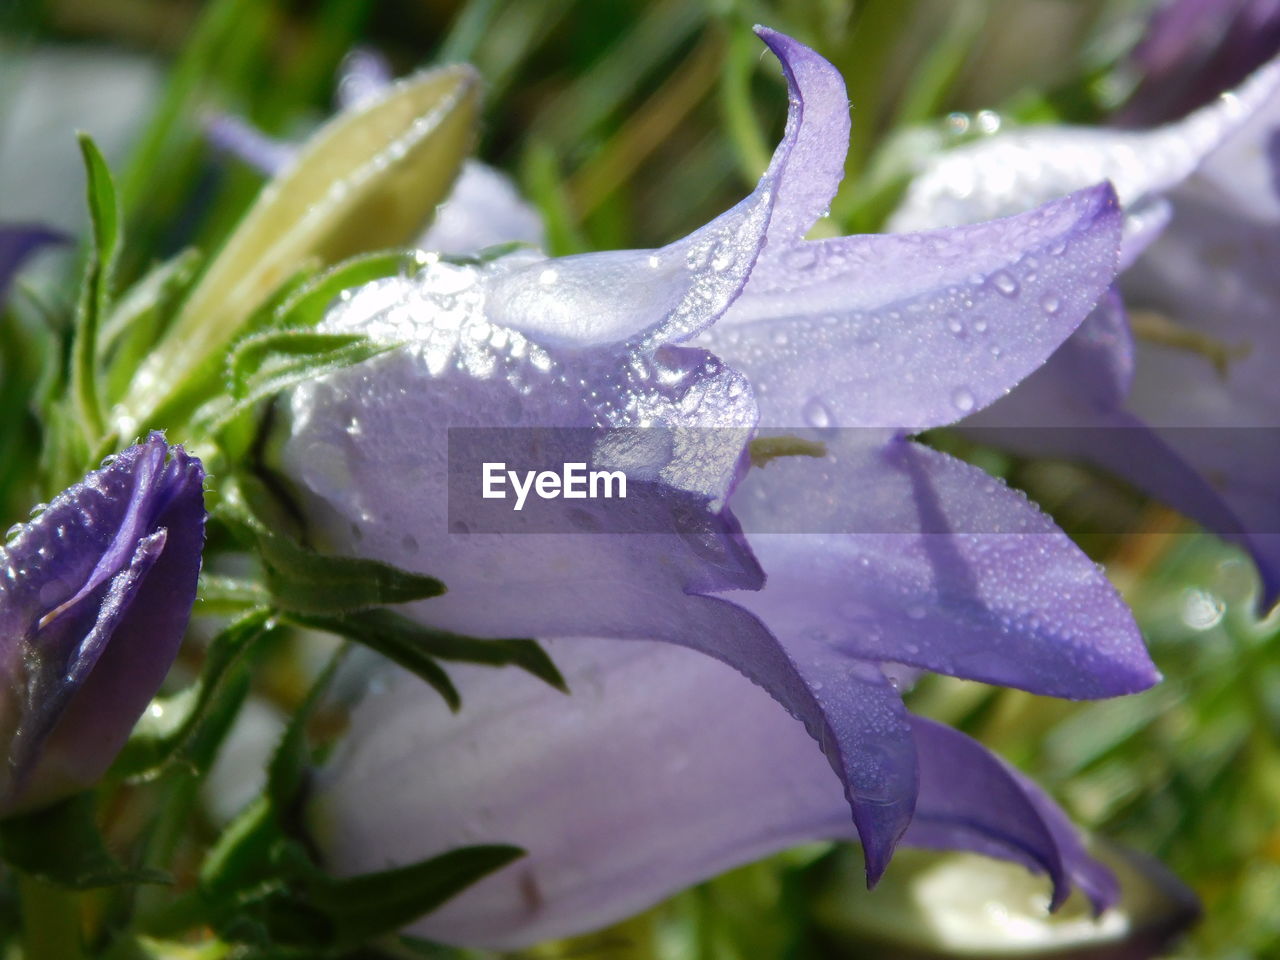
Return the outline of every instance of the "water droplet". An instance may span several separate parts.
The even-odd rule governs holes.
[[[786,331],[779,329],[774,332],[772,336],[773,343],[778,346],[785,346],[789,341],[789,337]]]
[[[1058,313],[1061,307],[1061,301],[1057,295],[1050,293],[1046,293],[1041,299],[1040,303],[1044,312],[1052,316]]]
[[[952,402],[956,409],[963,413],[969,412],[973,410],[976,402],[973,393],[967,388],[961,387],[954,391],[952,395]]]
[[[539,275],[539,283],[545,285],[550,285],[556,283],[558,279],[558,271],[553,268],[546,268]]]
[[[828,429],[834,424],[834,417],[830,409],[822,398],[815,396],[806,401],[802,409],[802,415],[805,422],[810,426],[817,429]]]
[[[981,334],[986,332],[988,329],[988,322],[982,318],[977,318],[973,324],[973,330],[977,333]]]
[[[992,275],[991,281],[999,293],[1007,297],[1012,298],[1016,297],[1020,291],[1019,284],[1011,274],[1001,269]]]
[[[817,252],[813,245],[809,243],[802,242],[784,255],[783,259],[785,267],[795,270],[808,270],[814,267],[817,261]]]

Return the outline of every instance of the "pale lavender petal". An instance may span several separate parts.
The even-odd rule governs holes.
[[[21,225],[11,224],[0,226],[0,305],[4,302],[10,284],[14,276],[27,259],[43,247],[66,242],[66,237],[58,232],[40,225],[32,224]]]
[[[1038,203],[1103,180],[1111,181],[1125,210],[1141,211],[1144,203],[1185,181],[1215,151],[1249,120],[1272,103],[1280,87],[1280,64],[1273,63],[1255,73],[1239,90],[1168,126],[1141,132],[1068,127],[1035,127],[1003,132],[937,156],[915,177],[902,204],[889,220],[889,230],[906,231],[976,222],[1026,210]]]
[[[908,819],[915,785],[910,739],[895,692],[875,670],[851,671],[846,658],[791,635],[778,640],[749,615],[724,600],[695,595],[728,588],[758,588],[764,577],[740,539],[736,521],[722,510],[755,412],[749,391],[736,387],[736,377],[699,350],[668,350],[648,360],[641,375],[608,352],[597,358],[577,351],[567,360],[476,318],[474,330],[446,311],[429,310],[431,283],[394,280],[363,288],[325,321],[326,328],[383,336],[395,330],[416,345],[305,386],[294,394],[292,433],[281,459],[323,544],[440,577],[450,591],[409,609],[432,625],[474,635],[612,636],[661,639],[697,648],[736,667],[768,690],[811,730],[848,786],[874,878],[882,868]],[[710,433],[727,441],[717,468],[706,474],[706,449],[697,450],[688,486],[681,486],[683,455],[650,464],[666,512],[655,512],[656,532],[611,535],[599,524],[573,533],[476,532],[449,526],[458,495],[477,497],[480,484],[451,488],[449,472],[475,452],[448,447],[447,427],[597,427],[601,413],[638,406],[650,421],[728,427]],[[556,448],[546,431],[530,431],[548,462],[591,461],[591,448]],[[475,268],[437,264],[438,286],[457,297],[454,280]],[[577,523],[589,510],[556,499],[542,505]],[[480,472],[462,468],[459,475],[475,482]],[[569,435],[591,440],[591,430]]]
[[[1074,826],[1040,788],[971,739],[948,726],[918,716],[911,719],[921,765],[920,795],[915,818],[903,842],[937,849],[967,850],[1022,863],[1030,869],[1047,872],[1055,887],[1051,910],[1061,905],[1074,886],[1084,891],[1098,913],[1117,901],[1120,889],[1112,872],[1088,854]]]
[[[339,755],[317,778],[307,821],[331,865],[344,875],[382,868],[471,843],[510,842],[527,849],[528,857],[482,881],[415,925],[412,932],[449,943],[508,950],[605,926],[723,870],[807,840],[854,835],[838,780],[803,727],[742,676],[705,656],[667,644],[584,639],[544,642],[572,691],[567,697],[510,670],[492,671],[462,666],[451,670],[465,703],[454,715],[416,679],[403,676],[359,705]]]
[[[466,160],[446,200],[439,206],[431,226],[416,243],[421,249],[456,254],[475,254],[486,248],[509,242],[518,242],[540,247],[544,245],[545,231],[539,214],[523,200],[512,181],[500,171],[473,160]]]
[[[844,86],[837,72],[804,46],[763,28],[761,35],[784,65],[791,97],[786,131],[755,191],[735,207],[683,239],[657,250],[608,251],[561,258],[552,263],[535,263],[500,278],[490,285],[486,307],[492,321],[520,332],[545,345],[579,348],[625,342],[651,349],[660,344],[686,340],[714,323],[741,293],[767,237],[783,250],[804,221],[818,214],[818,199],[833,192],[837,182],[831,162],[821,164],[816,181],[806,163],[841,141],[849,117],[833,105],[844,102]],[[776,209],[782,217],[775,236],[771,224]]]
[[[1013,218],[966,227],[920,234],[858,236],[800,243],[776,262],[762,263],[736,305],[698,341],[745,373],[759,396],[762,423],[771,426],[926,428],[952,422],[996,400],[1044,361],[1082,320],[1114,278],[1121,220],[1111,189],[1104,184]]]
[[[666,644],[586,639],[545,643],[572,690],[568,698],[517,672],[461,666],[454,670],[465,708],[455,715],[417,679],[399,674],[360,704],[341,750],[317,776],[306,820],[330,864],[344,875],[384,868],[470,843],[516,842],[529,856],[475,885],[411,928],[419,936],[469,946],[511,949],[608,925],[721,871],[808,840],[856,837],[838,781],[805,730],[761,690],[715,660]],[[1059,875],[1063,883],[1093,879],[1101,868],[1082,858],[1072,833],[1057,809],[1044,810],[1021,778],[959,734],[959,755],[940,750],[941,735],[927,721],[911,721],[922,762],[919,835],[924,845],[976,850]],[[956,755],[967,761],[952,795]]]
[[[339,69],[339,78],[335,97],[339,109],[343,110],[360,106],[376,98],[393,82],[393,73],[385,57],[372,49],[356,48],[345,57]]]
[[[110,764],[175,658],[194,599],[203,538],[204,515],[201,464],[155,434],[64,492],[0,550],[0,564],[9,574],[0,583],[0,635],[4,635],[5,716],[12,725],[2,809],[5,814],[43,804],[93,783]]]
[[[846,430],[828,437],[826,457],[783,457],[748,472],[730,502],[769,578],[763,592],[726,594],[762,619],[779,637],[814,637],[856,658],[895,661],[937,672],[1071,698],[1106,697],[1145,689],[1158,679],[1131,614],[1102,572],[1050,520],[1023,497],[976,468],[904,439],[882,446]]]
[[[272,138],[247,122],[232,114],[214,113],[206,118],[204,124],[205,137],[215,149],[230,154],[267,176],[275,175],[291,163],[298,151],[297,144]]]
[[[844,161],[849,147],[850,107],[843,78],[830,62],[790,37],[768,28],[757,26],[755,31],[777,56],[782,65],[792,100],[783,141],[795,141],[788,162],[793,169],[802,173],[777,178],[775,203],[762,262],[783,254],[800,240],[819,218],[826,215],[844,174]],[[801,124],[807,131],[800,135]]]

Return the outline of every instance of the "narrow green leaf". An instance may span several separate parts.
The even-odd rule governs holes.
[[[239,619],[217,635],[209,645],[200,677],[191,687],[171,697],[157,699],[139,722],[112,768],[115,775],[135,777],[157,771],[198,735],[206,718],[218,704],[227,676],[256,642],[270,631],[270,610],[258,609]]]
[[[87,194],[93,238],[77,313],[72,349],[72,400],[85,431],[89,447],[96,447],[105,432],[105,419],[97,376],[98,335],[99,325],[109,311],[112,278],[120,240],[120,209],[113,179],[105,161],[91,137],[81,132],[78,139],[86,170]]]
[[[298,384],[365,361],[396,348],[398,344],[376,342],[360,334],[322,333],[304,329],[266,332],[246,338],[235,350],[230,360],[231,397],[221,396],[199,412],[196,418],[202,428],[217,438],[261,403]]]
[[[456,712],[461,706],[461,697],[448,674],[425,648],[399,632],[381,630],[369,625],[359,616],[334,616],[292,615],[288,618],[300,625],[329,632],[347,638],[384,656],[403,668],[413,673],[438,692],[452,711]]]
[[[337,617],[306,617],[304,623],[363,643],[371,636],[381,650],[391,649],[419,651],[437,659],[491,666],[515,666],[542,680],[561,692],[569,693],[566,682],[549,656],[535,640],[519,638],[486,639],[471,637],[421,625],[390,610],[373,609]]]
[[[325,555],[307,549],[282,536],[259,532],[259,546],[266,573],[266,584],[275,602],[283,609],[293,613],[312,614],[341,614],[383,605],[403,603],[437,596],[445,592],[445,585],[435,578],[406,571],[372,559]]]
[[[310,885],[306,902],[324,913],[332,923],[337,947],[353,947],[374,938],[390,934],[437,908],[472,884],[524,856],[524,851],[517,847],[504,845],[482,845],[454,850],[421,862],[390,870],[342,879],[326,878]]]
[[[274,312],[273,325],[280,328],[303,328],[315,326],[332,303],[343,291],[361,286],[372,281],[396,275],[414,266],[413,254],[398,250],[366,254],[351,258],[314,277],[291,293]]]
[[[58,885],[78,889],[137,883],[169,883],[168,876],[154,871],[132,870],[121,865],[108,851],[94,820],[94,801],[92,793],[82,793],[47,808],[0,821],[0,856],[13,867],[25,873]]]

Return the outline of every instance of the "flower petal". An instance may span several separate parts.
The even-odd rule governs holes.
[[[6,636],[4,671],[11,715],[10,777],[1,806],[5,813],[34,806],[92,783],[106,769],[173,662],[195,597],[204,521],[201,465],[176,447],[166,465],[167,444],[158,433],[62,493],[0,550],[0,566],[7,574],[0,582],[0,635]]]
[[[1041,364],[1078,325],[1114,277],[1121,219],[1111,192],[1104,184],[1007,220],[921,234],[858,236],[800,243],[775,262],[764,264],[724,319],[698,341],[745,373],[758,393],[763,425],[790,427],[877,426],[915,429],[950,423],[995,400]]]
[[[920,717],[911,718],[920,759],[921,779],[916,815],[903,842],[928,848],[972,851],[1022,863],[1033,870],[1047,872],[1055,887],[1051,910],[1061,906],[1075,885],[1087,895],[1099,913],[1118,900],[1119,889],[1113,873],[1087,854],[1076,829],[1040,788],[973,740],[948,726]]]
[[[714,323],[741,292],[766,240],[782,251],[818,217],[838,184],[843,151],[831,156],[830,151],[846,145],[849,123],[843,83],[835,69],[811,50],[782,35],[762,28],[757,31],[782,62],[791,95],[786,131],[756,189],[735,207],[681,240],[656,250],[607,251],[562,258],[509,273],[491,285],[487,309],[494,322],[519,331],[547,346],[581,347],[623,342],[647,348],[688,339]]]
[[[889,229],[900,232],[977,222],[1026,210],[1036,204],[1105,179],[1111,181],[1125,210],[1140,210],[1143,203],[1183,182],[1212,153],[1272,100],[1280,86],[1279,61],[1260,69],[1233,94],[1218,100],[1174,124],[1143,132],[1067,127],[1032,127],[994,135],[937,156],[914,179],[905,198],[888,223]]]
[[[384,868],[470,843],[513,842],[527,849],[528,857],[482,881],[413,926],[412,932],[443,942],[508,950],[601,927],[644,909],[671,893],[737,865],[809,840],[855,838],[847,803],[831,770],[803,728],[762,691],[720,662],[668,644],[585,639],[544,641],[572,690],[567,698],[515,671],[460,666],[452,670],[466,705],[455,715],[415,678],[399,673],[361,703],[338,753],[318,774],[306,818],[330,865],[345,874]],[[919,832],[924,843],[980,851],[1042,869],[1062,863],[1064,879],[1091,878],[1098,867],[1078,859],[1073,834],[1055,839],[1061,812],[1036,808],[1020,777],[959,734],[958,754],[939,751],[944,735],[926,721],[911,720],[912,735],[921,746],[922,810],[930,820]],[[971,827],[957,819],[967,802],[979,805],[988,788],[992,806],[975,813]],[[1007,824],[993,820],[1001,810],[1019,818]],[[955,797],[946,796],[953,775],[960,776]],[[567,789],[574,795],[571,811],[561,801]],[[448,777],[430,776],[431,769],[448,769]]]
[[[730,502],[769,578],[762,593],[727,595],[783,636],[814,636],[855,658],[898,662],[947,674],[1071,698],[1106,697],[1145,689],[1158,679],[1130,612],[1100,570],[1044,515],[1024,498],[978,469],[904,439],[881,446],[850,430],[826,439],[830,452],[823,458],[785,457],[748,472]]]
[[[473,160],[466,160],[449,195],[437,209],[432,225],[415,243],[420,249],[464,255],[477,253],[486,248],[509,242],[519,242],[541,247],[546,237],[540,215],[522,199],[511,179],[496,169]]]

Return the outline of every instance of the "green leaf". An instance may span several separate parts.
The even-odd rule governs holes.
[[[375,342],[360,334],[324,333],[306,329],[267,332],[247,338],[236,347],[229,362],[230,375],[234,391],[243,403],[254,403],[289,387],[331,371],[366,360],[395,348],[399,344]]]
[[[413,673],[438,692],[452,711],[456,712],[461,706],[461,697],[448,674],[424,648],[393,632],[383,632],[367,626],[357,616],[330,617],[295,615],[289,618],[301,625],[323,630],[345,637],[386,657],[403,668]]]
[[[82,889],[131,883],[169,883],[168,876],[154,871],[134,870],[124,867],[108,851],[94,820],[94,800],[91,792],[86,792],[32,813],[11,817],[0,821],[0,855],[9,865],[22,872],[61,886]]]
[[[445,585],[435,578],[410,572],[370,559],[319,554],[303,547],[285,537],[259,531],[258,541],[266,575],[266,585],[276,603],[287,612],[306,614],[342,614],[384,605],[403,603],[438,596],[445,592]]]
[[[394,932],[438,907],[479,880],[525,855],[519,847],[503,845],[480,845],[451,851],[421,862],[385,871],[342,879],[324,878],[309,885],[306,902],[321,912],[331,921],[337,947],[351,947]]]
[[[104,389],[107,402],[114,402],[124,393],[138,366],[153,346],[177,303],[190,287],[201,261],[199,251],[189,249],[155,266],[126,292],[120,298],[102,324],[98,346],[99,360],[107,359]]]
[[[366,254],[351,258],[314,277],[291,293],[274,311],[273,326],[284,328],[302,328],[315,326],[332,303],[343,291],[361,286],[372,281],[396,275],[416,265],[412,254],[399,250]]]
[[[224,696],[239,701],[239,692],[224,681],[253,646],[270,631],[270,610],[258,609],[239,619],[217,635],[209,645],[200,677],[191,687],[171,697],[157,699],[139,721],[113,767],[113,772],[120,776],[135,777],[154,772],[176,756],[201,733],[207,718],[212,714],[220,716],[222,712],[217,709]]]
[[[193,291],[162,344],[149,357],[123,406],[140,422],[210,356],[219,353],[240,332],[246,319],[301,263],[312,257],[327,265],[362,252],[407,244],[423,229],[449,189],[473,140],[480,80],[470,67],[452,66],[421,73],[395,84],[375,100],[338,115],[313,135],[292,164],[267,185]]]
[[[524,670],[560,691],[568,693],[567,685],[552,660],[534,639],[481,639],[423,626],[390,610],[374,609],[336,617],[295,617],[300,623],[340,635],[374,648],[403,666],[425,657],[490,666],[514,666]]]
[[[112,278],[120,240],[120,209],[113,179],[105,161],[91,137],[81,132],[78,139],[86,170],[87,194],[93,238],[77,313],[72,349],[72,400],[85,432],[90,449],[96,447],[105,432],[105,417],[97,378],[98,328],[109,309]]]

